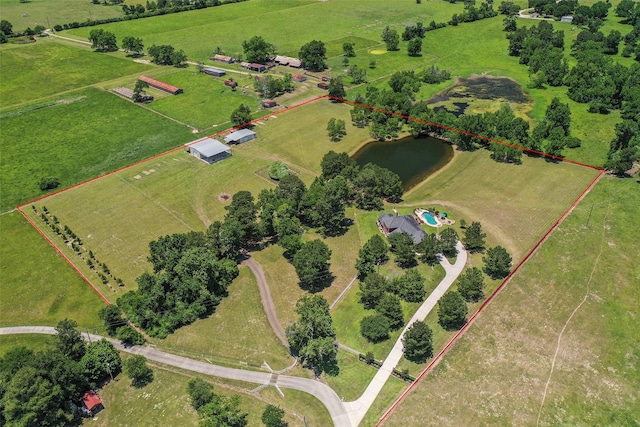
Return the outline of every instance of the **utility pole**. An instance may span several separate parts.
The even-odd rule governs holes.
[[[91,339],[88,328],[86,330],[89,343],[91,344]]]

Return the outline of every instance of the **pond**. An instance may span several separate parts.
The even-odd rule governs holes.
[[[407,191],[447,164],[453,158],[453,149],[451,145],[439,139],[429,137],[423,138],[406,137],[396,141],[374,141],[367,144],[351,157],[361,166],[370,163],[386,168],[398,174],[403,183],[403,189]]]

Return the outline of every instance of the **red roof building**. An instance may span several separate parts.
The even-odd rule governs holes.
[[[292,76],[292,80],[298,82],[303,82],[306,80],[306,76],[299,74],[293,74]]]
[[[317,87],[321,89],[327,90],[329,89],[329,85],[327,83],[321,82],[317,84]]]
[[[100,399],[94,391],[90,390],[83,395],[82,400],[84,405],[87,409],[91,416],[92,416],[104,408],[104,407]]]
[[[152,78],[147,76],[139,76],[138,80],[148,83],[150,86],[174,95],[181,93],[184,93],[182,89],[161,81]]]

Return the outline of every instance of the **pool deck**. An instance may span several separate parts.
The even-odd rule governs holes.
[[[447,218],[443,220],[440,217],[440,215],[436,215],[425,209],[419,208],[414,210],[414,214],[419,222],[435,228],[440,227],[444,225],[452,225],[456,222]],[[436,225],[431,224],[424,218],[423,214],[425,212],[430,214],[436,222]]]

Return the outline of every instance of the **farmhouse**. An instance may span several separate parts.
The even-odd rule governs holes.
[[[210,138],[205,138],[205,139],[185,144],[188,148],[188,152],[193,156],[209,164],[210,164],[223,159],[231,155],[229,152],[230,148],[217,140]]]
[[[148,83],[150,86],[174,95],[178,94],[183,93],[182,89],[166,83],[143,75],[138,78],[138,80]]]
[[[225,75],[227,73],[224,71],[219,69],[213,68],[207,67],[209,68],[204,68],[204,73],[208,75],[211,75],[216,77],[220,77]]]
[[[301,59],[284,56],[279,55],[275,57],[274,62],[275,62],[280,65],[284,66],[288,66],[296,68],[300,68],[302,65]]]
[[[240,144],[256,138],[257,137],[256,133],[248,129],[241,129],[234,132],[225,137],[225,142],[228,144]]]
[[[89,416],[93,416],[104,408],[103,404],[102,404],[101,400],[93,390],[89,390],[83,395],[82,400],[84,406],[89,415]]]
[[[296,82],[303,82],[307,80],[306,76],[299,74],[293,74],[292,76],[292,80]]]
[[[252,71],[259,72],[265,72],[266,70],[266,66],[262,64],[242,62],[241,67]]]
[[[213,61],[230,64],[234,61],[233,60],[230,56],[228,56],[223,55],[217,54],[213,56],[215,57],[209,58]]]
[[[274,100],[262,100],[261,103],[262,107],[265,108],[271,108],[276,106],[277,104],[278,103]]]
[[[383,214],[378,217],[378,226],[385,236],[394,233],[406,233],[412,238],[415,244],[420,243],[426,235],[426,233],[420,226],[412,215],[403,215],[401,216],[389,214]]]
[[[321,82],[317,84],[317,87],[324,90],[328,90],[329,89],[329,85],[328,84],[324,82]]]

